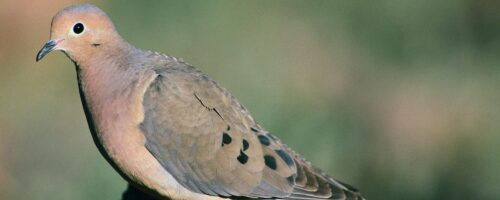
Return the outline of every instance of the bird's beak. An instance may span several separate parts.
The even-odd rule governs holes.
[[[37,62],[43,58],[46,55],[55,49],[57,45],[61,40],[49,40],[42,48],[37,54],[36,59]]]

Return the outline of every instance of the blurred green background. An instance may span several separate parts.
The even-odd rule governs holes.
[[[447,0],[311,1],[274,0],[242,1],[122,1],[94,1],[111,16],[123,37],[140,48],[155,50],[180,57],[199,68],[230,90],[252,113],[261,124],[298,152],[335,177],[359,188],[368,199],[500,199],[500,2],[491,0]],[[59,10],[76,2],[60,0],[49,1],[1,0],[0,8],[0,199],[68,199],[75,200],[98,199],[119,199],[126,184],[101,156],[92,141],[80,102],[73,64],[61,53],[51,54],[38,64],[34,56],[48,38],[51,17]]]

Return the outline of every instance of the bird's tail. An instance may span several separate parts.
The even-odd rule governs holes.
[[[329,176],[321,170],[315,167],[309,162],[298,156],[295,158],[297,169],[297,175],[295,178],[295,183],[294,188],[292,193],[287,199],[324,199],[347,200],[362,200],[364,199],[361,195],[357,189],[352,186],[336,180]]]

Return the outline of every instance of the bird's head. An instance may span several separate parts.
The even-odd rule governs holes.
[[[85,59],[92,56],[102,48],[120,43],[121,38],[115,30],[113,23],[105,13],[95,5],[89,4],[78,4],[66,8],[58,12],[52,19],[50,35],[50,39],[42,48],[38,53],[36,57],[36,61],[40,60],[46,55],[52,51],[58,50],[62,51],[70,57],[74,61]]]

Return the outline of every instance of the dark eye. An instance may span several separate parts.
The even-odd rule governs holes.
[[[83,24],[81,23],[76,23],[73,27],[73,32],[77,34],[79,34],[83,32],[84,28]]]

